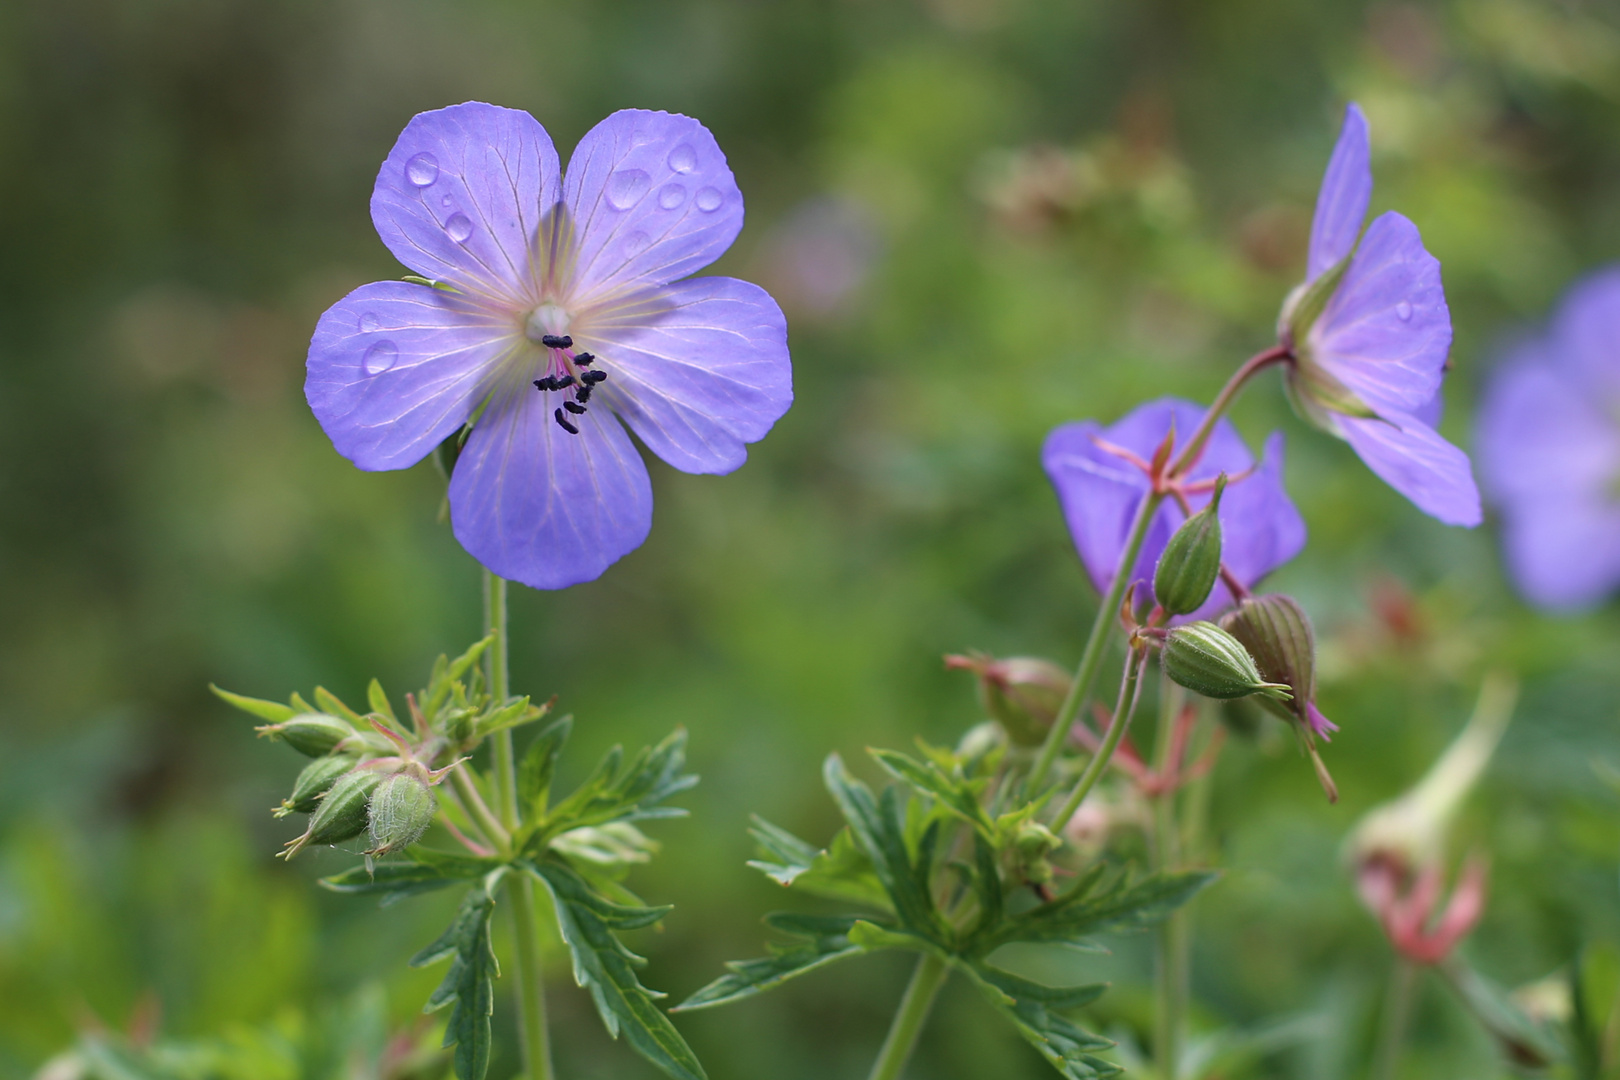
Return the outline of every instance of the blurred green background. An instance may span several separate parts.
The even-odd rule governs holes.
[[[1620,14],[1574,0],[1367,4],[1322,0],[461,0],[7,0],[0,21],[0,727],[0,1077],[26,1077],[80,1031],[154,1016],[166,1036],[210,1036],[329,1015],[374,980],[394,1021],[407,1024],[442,973],[403,965],[446,921],[456,897],[430,896],[385,910],[313,888],[354,856],[329,850],[286,867],[271,857],[294,829],[268,816],[302,763],[207,694],[207,682],[275,699],[318,682],[353,699],[374,674],[396,693],[421,684],[431,659],[478,636],[477,569],[437,520],[443,484],[432,468],[362,475],[333,452],[302,401],[303,353],[318,314],[356,284],[402,273],[373,234],[366,207],[377,165],[414,112],[474,98],[532,110],[566,150],[607,111],[632,106],[688,112],[713,129],[749,201],[748,227],[716,270],[763,282],[788,310],[798,402],[733,477],[693,477],[653,464],[657,512],[650,540],[596,582],[561,593],[514,595],[513,684],[576,714],[575,772],[614,741],[641,743],[685,724],[702,785],[683,799],[693,816],[654,828],[666,851],[630,884],[676,909],[662,932],[640,935],[648,983],[682,998],[761,945],[760,915],[785,897],[744,863],[750,810],[821,841],[835,825],[817,770],[827,751],[953,739],[979,718],[968,676],[942,671],[941,654],[971,647],[1075,661],[1094,604],[1037,461],[1046,430],[1082,416],[1108,420],[1165,391],[1205,401],[1236,363],[1269,340],[1279,302],[1301,273],[1312,203],[1346,100],[1360,100],[1374,129],[1375,212],[1400,207],[1442,262],[1457,333],[1445,433],[1467,445],[1473,401],[1503,334],[1541,315],[1575,275],[1620,254]],[[1408,786],[1460,726],[1487,669],[1524,677],[1520,713],[1456,843],[1492,853],[1491,907],[1467,948],[1480,967],[1509,986],[1547,975],[1585,941],[1620,941],[1620,805],[1591,768],[1620,758],[1614,612],[1553,621],[1524,609],[1501,576],[1492,529],[1450,530],[1425,519],[1334,444],[1295,422],[1271,378],[1251,388],[1233,415],[1253,446],[1274,426],[1289,433],[1288,481],[1312,532],[1309,550],[1274,579],[1306,602],[1325,641],[1324,710],[1344,728],[1327,753],[1345,799],[1330,808],[1281,732],[1227,749],[1212,822],[1229,875],[1196,905],[1198,1028],[1315,1016],[1305,1043],[1259,1060],[1246,1075],[1327,1080],[1361,1074],[1388,950],[1354,898],[1338,849],[1360,812]],[[903,957],[874,957],[680,1024],[716,1078],[862,1076],[908,974]],[[924,1038],[914,1077],[1041,1077],[1047,1067],[963,987],[950,987]],[[562,1076],[640,1078],[654,1072],[606,1037],[555,951],[550,996]],[[1424,984],[1408,1076],[1490,1077],[1496,1058],[1441,987]],[[1127,941],[1113,960],[1065,959],[1065,976],[1114,978],[1095,1025],[1142,1023],[1146,943]],[[517,1068],[509,1008],[501,999],[495,1076]]]

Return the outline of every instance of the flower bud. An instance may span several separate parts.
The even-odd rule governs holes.
[[[1047,884],[1053,879],[1053,870],[1048,857],[1062,845],[1062,841],[1045,826],[1037,822],[1029,821],[1020,825],[1015,836],[1012,850],[1016,873],[1022,880],[1039,885]]]
[[[1225,699],[1261,694],[1286,702],[1290,696],[1287,686],[1263,680],[1250,655],[1236,638],[1210,621],[1198,621],[1169,630],[1162,647],[1162,662],[1166,672],[1175,682],[1206,697]]]
[[[320,757],[331,753],[342,741],[355,735],[355,728],[337,717],[319,713],[307,713],[292,717],[284,722],[260,726],[255,729],[260,735],[284,740],[295,750],[310,757]]]
[[[307,844],[335,844],[354,837],[366,830],[368,818],[367,805],[369,797],[383,779],[375,769],[356,769],[341,776],[321,800],[304,834],[289,843],[283,858],[291,859]]]
[[[1217,479],[1211,500],[1202,510],[1186,519],[1169,540],[1156,568],[1153,585],[1155,597],[1160,606],[1171,615],[1187,615],[1205,604],[1213,588],[1221,567],[1222,531],[1218,515],[1219,503],[1227,481],[1223,472]]]
[[[298,777],[291,795],[274,812],[275,817],[282,817],[294,812],[309,813],[316,809],[322,796],[333,786],[340,777],[359,764],[359,756],[350,754],[336,754],[316,759],[304,768]]]
[[[1315,699],[1316,685],[1314,632],[1308,615],[1293,598],[1279,593],[1243,599],[1237,609],[1222,618],[1220,625],[1243,645],[1253,658],[1257,669],[1264,679],[1286,685],[1294,697],[1285,704],[1266,698],[1259,700],[1262,705],[1286,719],[1305,721],[1307,708]]]
[[[382,856],[407,847],[418,839],[433,821],[437,811],[436,797],[427,784],[410,772],[400,772],[383,779],[370,797],[370,834],[374,845],[367,855]]]
[[[1029,657],[995,658],[976,653],[968,656],[946,656],[946,667],[973,671],[979,677],[978,694],[980,703],[986,715],[1000,724],[1014,742],[1027,746],[1039,745],[1044,739],[1070,688],[1071,678],[1069,673],[1051,661]]]

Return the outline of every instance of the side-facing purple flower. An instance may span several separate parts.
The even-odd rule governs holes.
[[[564,174],[545,128],[526,112],[471,102],[413,117],[379,171],[370,208],[379,236],[398,260],[427,281],[385,281],[363,286],[336,303],[319,321],[308,356],[306,398],[337,450],[366,471],[407,468],[470,423],[448,490],[454,534],[467,550],[494,573],[540,588],[558,588],[592,579],[644,540],[652,523],[649,474],[620,421],[661,458],[688,473],[727,473],[744,463],[747,444],[762,438],[793,400],[784,315],[762,288],[729,277],[684,278],[722,255],[741,229],[744,204],[724,156],[703,124],[684,116],[637,110],[614,112],[581,139]]]
[[[1569,291],[1546,332],[1520,342],[1488,383],[1478,423],[1481,474],[1489,497],[1501,511],[1508,570],[1529,601],[1554,610],[1594,605],[1620,586],[1620,266],[1594,273]]]
[[[1110,587],[1138,508],[1151,489],[1145,471],[1120,454],[1120,450],[1147,461],[1171,431],[1189,436],[1201,422],[1206,409],[1191,402],[1166,397],[1140,406],[1105,430],[1093,421],[1070,423],[1052,430],[1043,446],[1043,464],[1055,488],[1081,560],[1099,593]],[[1251,587],[1302,549],[1306,538],[1305,524],[1282,486],[1282,434],[1272,433],[1258,466],[1232,425],[1224,418],[1218,421],[1198,462],[1183,479],[1191,485],[1211,481],[1224,471],[1230,481],[1221,503],[1222,563],[1245,588]],[[1171,535],[1186,517],[1174,500],[1166,499],[1150,525],[1132,576],[1140,599],[1151,595],[1154,568]],[[1218,581],[1208,601],[1186,619],[1204,619],[1235,602],[1224,581]],[[1208,491],[1187,497],[1193,513],[1209,502]]]
[[[1319,193],[1311,234],[1306,279],[1284,307],[1279,333],[1292,352],[1287,381],[1290,396],[1302,418],[1347,441],[1372,471],[1428,514],[1447,524],[1474,526],[1483,518],[1467,455],[1434,432],[1452,333],[1437,260],[1425,250],[1415,224],[1397,212],[1385,212],[1362,231],[1372,189],[1367,121],[1358,106],[1351,103]]]

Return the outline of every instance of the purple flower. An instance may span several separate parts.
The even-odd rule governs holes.
[[[1172,429],[1190,436],[1203,417],[1204,408],[1188,401],[1166,398],[1144,404],[1105,430],[1092,420],[1066,424],[1051,431],[1043,447],[1043,464],[1055,487],[1081,560],[1098,592],[1108,591],[1138,508],[1151,487],[1146,472],[1119,454],[1121,450],[1147,461]],[[1223,539],[1222,563],[1245,588],[1250,587],[1304,548],[1305,526],[1282,484],[1282,435],[1273,433],[1258,467],[1232,425],[1224,418],[1218,421],[1198,462],[1185,477],[1187,484],[1204,486],[1224,471],[1230,480],[1219,510]],[[1151,594],[1153,571],[1171,535],[1186,516],[1173,499],[1166,499],[1150,525],[1133,576],[1139,600]],[[1203,619],[1235,602],[1225,582],[1218,581],[1207,603],[1187,619]],[[1187,497],[1193,513],[1209,502],[1208,491]]]
[[[620,422],[662,459],[689,473],[728,473],[745,461],[747,444],[762,438],[793,400],[784,316],[769,295],[755,285],[722,276],[682,280],[727,250],[743,224],[743,201],[725,159],[706,127],[689,117],[637,110],[615,112],[585,135],[563,174],[549,135],[529,113],[472,102],[415,116],[380,169],[370,206],[379,237],[402,263],[431,282],[387,281],[361,286],[328,310],[317,325],[308,356],[306,398],[337,450],[363,470],[399,469],[414,464],[468,423],[473,425],[451,476],[449,497],[454,534],[490,571],[538,588],[558,588],[592,579],[644,540],[651,526],[649,473]]]
[[[1290,396],[1304,419],[1346,440],[1373,472],[1427,513],[1445,523],[1472,527],[1481,521],[1479,497],[1466,455],[1436,434],[1441,390],[1452,334],[1438,263],[1424,248],[1414,223],[1396,212],[1385,212],[1362,232],[1372,188],[1367,121],[1358,106],[1351,104],[1319,193],[1311,235],[1306,280],[1285,305],[1282,332],[1294,355],[1287,380]]]
[[[1593,274],[1568,292],[1546,333],[1520,342],[1489,382],[1478,423],[1481,471],[1490,498],[1501,510],[1508,567],[1519,588],[1532,603],[1558,610],[1594,605],[1620,585],[1620,266]]]

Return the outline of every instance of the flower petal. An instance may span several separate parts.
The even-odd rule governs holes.
[[[1566,611],[1596,605],[1620,585],[1620,507],[1611,501],[1556,493],[1517,501],[1504,512],[1504,548],[1511,577],[1527,599],[1539,606]]]
[[[1478,451],[1482,480],[1491,496],[1507,505],[1556,493],[1598,496],[1606,491],[1620,472],[1620,427],[1603,411],[1601,398],[1566,361],[1568,353],[1555,354],[1539,341],[1521,345],[1510,362],[1495,372],[1485,393],[1478,419]]]
[[[1466,454],[1411,416],[1384,412],[1382,419],[1338,418],[1346,438],[1367,466],[1378,476],[1428,514],[1446,524],[1473,527],[1482,521],[1479,495]]]
[[[463,424],[477,401],[489,367],[516,341],[512,326],[456,295],[423,285],[404,282],[376,282],[353,291],[324,313],[317,325],[308,354],[305,392],[309,405],[338,452],[364,470],[398,469],[414,465]]]
[[[1320,187],[1312,225],[1306,280],[1311,281],[1348,255],[1354,248],[1367,212],[1372,185],[1369,161],[1369,134],[1366,119],[1358,104],[1347,105],[1343,126]]]
[[[1588,276],[1569,290],[1560,304],[1552,326],[1552,355],[1556,363],[1593,390],[1600,390],[1611,398],[1620,397],[1620,351],[1615,347],[1620,338],[1620,268],[1611,266]]]
[[[1248,476],[1230,483],[1223,497],[1220,513],[1223,534],[1222,561],[1239,581],[1252,588],[1270,572],[1295,557],[1306,546],[1307,530],[1303,519],[1287,494],[1283,478],[1284,436],[1274,431],[1267,439],[1259,467]],[[1211,600],[1220,599],[1219,608],[1232,603],[1224,583],[1219,581]]]
[[[422,275],[518,305],[521,297],[534,292],[534,252],[542,218],[558,201],[560,168],[557,153],[546,130],[528,113],[475,101],[416,115],[405,128],[379,171],[371,203],[373,220],[383,242],[403,264]]]
[[[595,391],[657,455],[675,467],[694,473],[727,473],[742,465],[746,457],[746,444],[761,439],[790,406],[793,395],[784,315],[771,297],[760,287],[732,278],[708,277],[679,282],[636,304],[628,304],[575,334],[580,345],[598,354],[609,379]]]
[[[541,589],[556,589],[591,580],[644,541],[651,525],[652,499],[647,469],[617,419],[600,408],[572,418],[580,434],[567,434],[553,421],[551,395],[519,391],[497,409],[493,405],[474,429],[453,471],[449,492],[453,530],[462,546],[493,573]]]
[[[1336,292],[1309,333],[1311,357],[1379,413],[1410,414],[1429,403],[1439,390],[1452,337],[1450,318],[1442,286],[1439,263],[1424,249],[1416,225],[1396,212],[1387,212],[1376,219],[1368,228]]]
[[[610,115],[584,136],[571,157],[563,184],[563,199],[570,216],[574,239],[574,294],[581,299],[604,295],[630,284],[664,285],[708,266],[730,246],[743,225],[743,200],[725,158],[709,131],[700,122],[682,115],[640,110],[623,110]]]

